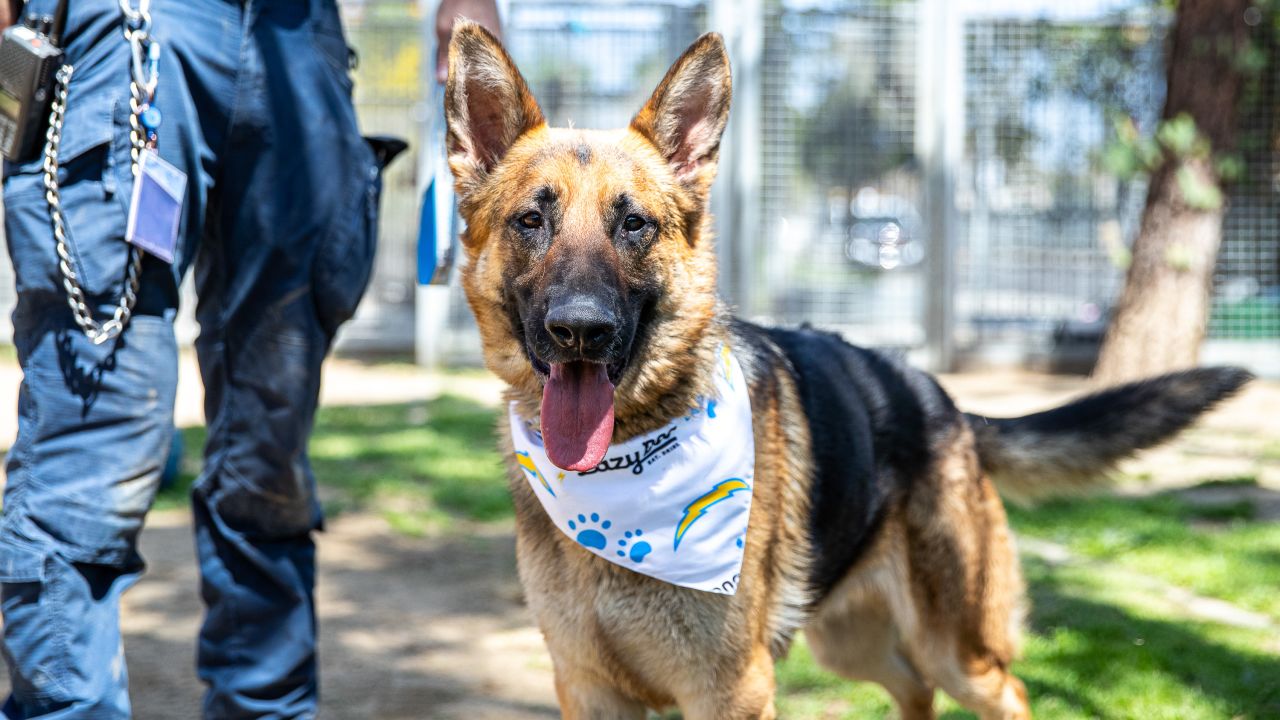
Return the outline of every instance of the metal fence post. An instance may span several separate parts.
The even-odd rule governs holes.
[[[952,371],[955,361],[954,337],[956,281],[954,252],[958,230],[955,202],[955,175],[961,161],[964,135],[964,94],[963,19],[955,3],[948,0],[920,0],[918,5],[920,37],[918,45],[918,108],[916,120],[916,152],[920,160],[925,182],[926,220],[929,236],[926,276],[925,322],[927,363],[932,371]]]
[[[758,215],[761,193],[761,65],[764,48],[764,0],[710,0],[707,29],[719,32],[724,36],[733,68],[733,94],[731,115],[722,144],[718,182],[713,191],[712,201],[717,239],[721,294],[745,316],[760,313],[762,301],[757,290],[757,260],[761,255],[763,238]]]
[[[448,288],[414,284],[414,360],[420,366],[436,369],[441,365],[444,350],[443,341],[447,334],[447,322],[450,298]],[[433,0],[418,0],[422,20],[419,28],[421,48],[420,75],[426,83],[435,83],[435,53],[437,41],[435,35],[435,14],[437,3]],[[434,95],[429,88],[423,91],[418,110],[418,141],[424,149],[431,143],[441,141],[427,136],[428,118],[436,109],[425,106]],[[418,160],[416,196],[421,201],[424,192],[432,180],[434,169],[431,152],[418,152]]]

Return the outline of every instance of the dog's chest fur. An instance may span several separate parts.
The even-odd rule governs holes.
[[[522,470],[509,464],[510,485],[516,505],[519,570],[530,606],[538,619],[558,669],[564,666],[576,675],[596,675],[613,683],[623,681],[634,696],[646,698],[652,706],[662,706],[699,690],[694,686],[708,675],[688,672],[692,666],[730,677],[749,656],[752,645],[762,642],[781,656],[810,609],[811,548],[809,522],[810,453],[807,428],[790,372],[777,364],[760,362],[755,347],[738,338],[734,345],[752,390],[753,427],[756,449],[756,468],[752,510],[741,576],[736,595],[728,596],[681,588],[641,575],[598,558],[556,528],[527,484]],[[504,442],[510,458],[512,447],[504,427]]]
[[[598,558],[564,537],[542,517],[521,517],[517,555],[521,578],[555,663],[574,676],[585,676],[626,686],[628,693],[656,707],[669,704],[692,691],[688,668],[721,665],[730,670],[749,650],[748,637],[728,629],[747,627],[751,599],[748,595],[724,596],[681,588],[635,573]]]

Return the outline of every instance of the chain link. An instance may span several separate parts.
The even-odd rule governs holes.
[[[143,254],[136,246],[129,244],[125,287],[110,319],[101,324],[95,320],[79,278],[74,269],[74,260],[70,251],[67,223],[63,212],[57,175],[59,168],[58,153],[62,137],[69,85],[74,69],[72,65],[63,65],[57,73],[46,140],[43,165],[45,192],[54,232],[59,267],[67,297],[75,322],[94,344],[101,344],[120,335],[130,320],[140,285]],[[131,172],[134,182],[138,181],[142,154],[154,141],[142,126],[138,117],[154,98],[157,77],[156,64],[158,49],[150,35],[149,0],[140,0],[139,10],[133,10],[128,0],[119,0],[125,17],[124,34],[130,45],[131,58],[130,137]],[[144,60],[150,60],[149,75],[144,68]]]
[[[126,39],[130,39],[131,32],[140,30],[145,34],[150,32],[151,18],[149,12],[150,0],[139,0],[139,6],[137,10],[133,9],[131,0],[119,0],[118,4],[125,18],[124,29]]]

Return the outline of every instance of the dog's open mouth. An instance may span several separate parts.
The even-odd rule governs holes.
[[[608,365],[588,361],[549,364],[541,406],[541,430],[547,457],[557,466],[565,470],[582,472],[593,468],[603,460],[612,436],[614,424],[613,398],[615,385]]]

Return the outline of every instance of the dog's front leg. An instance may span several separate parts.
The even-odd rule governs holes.
[[[564,720],[645,720],[646,708],[641,704],[622,695],[615,689],[599,683],[588,677],[557,668],[555,682],[557,695]]]
[[[773,720],[777,717],[774,704],[775,684],[773,658],[766,646],[760,645],[753,648],[748,659],[742,666],[737,676],[711,692],[701,692],[680,698],[680,706],[685,720]]]

